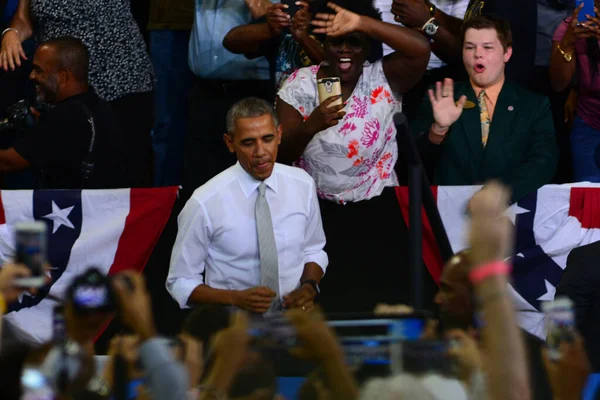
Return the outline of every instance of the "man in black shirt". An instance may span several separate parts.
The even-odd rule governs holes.
[[[98,98],[88,84],[88,72],[89,58],[87,49],[80,40],[69,37],[63,37],[44,42],[35,53],[30,79],[35,83],[37,100],[55,106],[46,112],[40,115],[35,126],[27,131],[8,150],[0,150],[0,172],[14,171],[32,166],[41,172],[44,187],[52,189],[110,188],[135,187],[138,180],[131,175],[127,156],[124,152],[122,142],[124,134],[116,122],[116,117],[107,103]]]

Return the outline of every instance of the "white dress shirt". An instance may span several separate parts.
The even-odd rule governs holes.
[[[167,290],[182,308],[187,308],[188,299],[195,288],[203,283],[214,289],[242,290],[260,286],[260,262],[255,214],[255,206],[260,182],[247,173],[237,162],[196,190],[178,217],[178,235],[172,252],[170,268],[166,284]],[[279,264],[279,292],[282,297],[298,287],[306,263],[315,262],[325,271],[328,264],[328,257],[324,251],[325,239],[314,180],[303,169],[275,164],[272,174],[265,182],[267,186],[266,196],[272,217]]]

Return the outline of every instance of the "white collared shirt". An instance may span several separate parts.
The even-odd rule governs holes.
[[[167,290],[182,308],[187,308],[188,299],[195,288],[203,283],[214,289],[239,290],[260,286],[260,263],[255,216],[255,206],[260,182],[247,173],[237,162],[196,190],[178,217],[178,235],[172,252],[170,268],[166,283]],[[264,181],[267,185],[266,197],[269,205],[273,223],[279,264],[279,292],[282,297],[297,288],[306,263],[315,262],[325,271],[328,264],[328,257],[324,251],[325,239],[314,181],[306,172],[298,168],[275,164],[272,175]]]

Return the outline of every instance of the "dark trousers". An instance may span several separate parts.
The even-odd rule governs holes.
[[[125,135],[123,139],[134,169],[130,175],[137,177],[135,187],[152,187],[153,167],[153,158],[151,134],[154,121],[154,92],[147,92],[145,93],[135,93],[126,95],[110,102],[112,109],[117,115],[120,124]]]
[[[560,150],[558,167],[552,183],[569,183],[573,181],[573,167],[570,137],[571,127],[566,124],[564,120],[564,105],[571,88],[562,93],[557,93],[553,91],[550,85],[549,67],[545,66],[536,66],[533,75],[529,82],[528,89],[549,98],[555,126],[557,145]]]
[[[151,57],[157,78],[157,83],[155,101],[155,109],[156,117],[153,134],[153,146],[155,157],[155,173],[154,180],[155,186],[182,185],[184,142],[188,122],[189,108],[189,94],[194,75],[189,68],[187,57],[190,31],[164,30],[154,30],[150,32]]]
[[[354,312],[371,312],[378,303],[399,304],[411,304],[411,272],[408,267],[408,232],[393,188],[386,188],[381,195],[368,200],[342,205],[326,200],[320,200],[322,219],[327,242],[325,249],[329,258],[329,265],[320,286],[321,292],[319,301],[326,312],[331,313]],[[429,273],[425,272],[423,293],[425,306],[430,309],[437,287]]]
[[[189,199],[194,190],[236,162],[235,154],[230,154],[223,140],[223,136],[226,132],[226,114],[235,102],[250,96],[263,98],[269,101],[273,99],[273,91],[271,81],[267,80],[239,81],[218,81],[196,78],[190,95],[190,120],[185,140],[184,161],[184,184],[182,196]]]

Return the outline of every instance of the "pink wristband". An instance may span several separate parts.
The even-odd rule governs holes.
[[[470,279],[473,284],[478,284],[483,280],[489,277],[501,275],[505,276],[511,273],[512,268],[510,264],[500,261],[498,261],[489,263],[470,271],[469,276]]]

